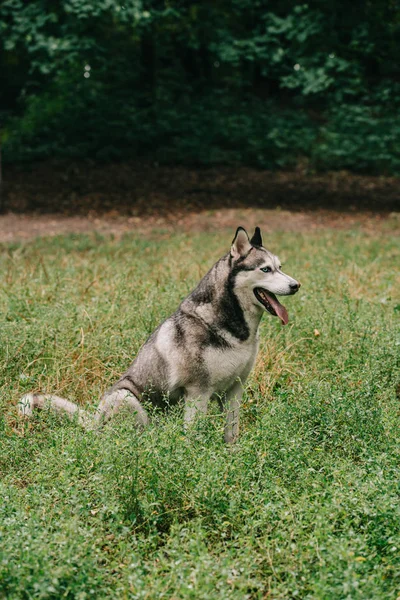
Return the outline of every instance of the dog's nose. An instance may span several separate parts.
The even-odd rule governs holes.
[[[299,287],[300,289],[301,284],[299,282],[295,282],[290,284],[290,289],[294,292],[298,291]]]

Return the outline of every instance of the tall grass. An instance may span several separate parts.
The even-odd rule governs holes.
[[[188,235],[160,232],[147,239],[130,235],[120,240],[94,235],[41,239],[22,245],[3,246],[0,259],[3,278],[0,293],[1,420],[0,425],[0,596],[8,598],[111,598],[276,599],[303,598],[396,599],[400,593],[399,404],[399,300],[395,265],[399,255],[397,239],[388,232],[369,235],[357,231],[302,234],[273,233],[265,243],[284,261],[286,271],[302,281],[300,293],[286,301],[291,323],[285,328],[267,314],[262,321],[261,350],[243,401],[241,438],[233,449],[223,444],[223,419],[215,409],[198,421],[194,431],[184,435],[180,408],[154,415],[151,427],[139,434],[130,415],[121,415],[99,432],[83,432],[76,423],[48,412],[37,413],[29,423],[18,420],[15,407],[20,395],[31,390],[53,391],[92,408],[103,390],[125,369],[156,324],[169,315],[216,259],[228,249],[232,233]]]

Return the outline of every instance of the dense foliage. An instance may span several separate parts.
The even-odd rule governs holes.
[[[190,2],[186,0],[100,0],[91,3],[86,0],[3,0],[0,5],[0,111],[3,118],[4,160],[23,160],[51,156],[86,156],[103,159],[141,156],[163,162],[216,163],[245,163],[269,168],[296,165],[300,160],[318,168],[342,168],[381,173],[400,173],[400,70],[400,10],[397,1],[355,0],[350,4],[342,0],[312,0],[306,4],[279,0],[206,0]]]

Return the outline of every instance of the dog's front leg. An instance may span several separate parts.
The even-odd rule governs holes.
[[[226,419],[226,423],[224,433],[224,439],[227,444],[232,444],[237,441],[239,434],[239,415],[240,405],[243,393],[243,386],[241,381],[237,381],[226,393],[225,399]]]
[[[186,389],[185,394],[185,400],[184,419],[185,429],[187,429],[194,420],[197,413],[207,414],[208,404],[211,395],[209,391],[202,391],[195,387],[191,387]]]

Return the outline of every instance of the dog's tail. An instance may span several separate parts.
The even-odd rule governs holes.
[[[39,394],[29,393],[23,396],[18,404],[18,411],[21,417],[31,417],[35,409],[42,409],[49,408],[59,413],[63,413],[72,419],[77,419],[78,423],[88,430],[100,427],[119,411],[122,407],[134,412],[137,423],[140,428],[144,428],[148,423],[148,417],[147,413],[139,401],[133,393],[125,389],[120,389],[104,394],[94,415],[92,415],[73,402],[52,394]]]
[[[48,408],[60,413],[65,413],[72,419],[77,418],[78,422],[86,429],[91,429],[94,424],[94,419],[90,417],[89,413],[82,409],[76,404],[58,396],[50,394],[40,394],[28,393],[22,397],[18,404],[18,411],[20,416],[27,417],[31,417],[35,409],[43,409]]]

